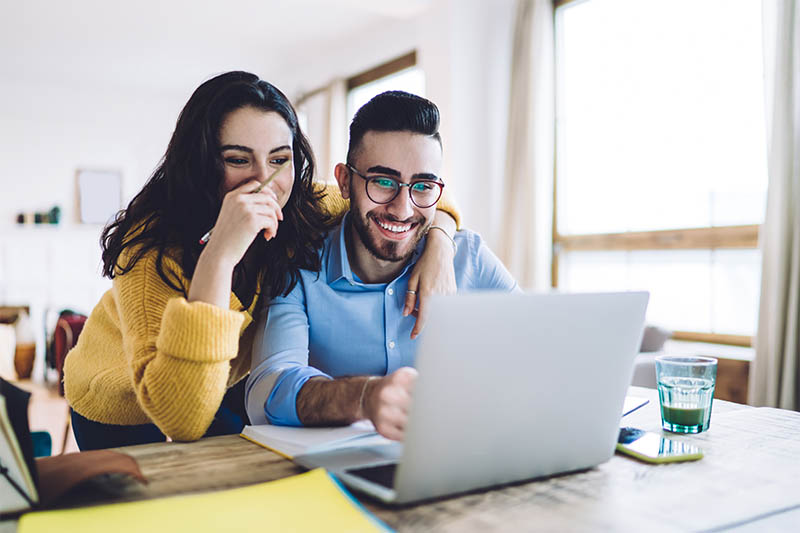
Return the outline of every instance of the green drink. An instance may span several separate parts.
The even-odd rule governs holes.
[[[702,408],[691,408],[662,406],[662,418],[672,424],[687,426],[695,426],[703,424],[706,418],[707,410]]]
[[[698,433],[709,429],[716,374],[716,359],[693,357],[661,357],[656,358],[657,381],[661,410],[662,428],[668,431],[679,433]]]

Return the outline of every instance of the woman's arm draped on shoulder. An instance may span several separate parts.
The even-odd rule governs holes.
[[[444,193],[438,204],[433,223],[439,229],[428,232],[424,251],[413,268],[409,279],[408,288],[411,292],[406,293],[403,315],[415,314],[417,320],[411,333],[411,339],[417,338],[427,322],[429,297],[435,294],[452,294],[457,290],[453,260],[455,256],[455,251],[452,238],[460,224],[460,218],[452,196]]]
[[[183,296],[166,285],[156,271],[156,252],[152,251],[139,260],[130,272],[115,278],[114,282],[126,357],[130,366],[134,390],[139,404],[149,417],[163,433],[176,440],[195,440],[203,436],[213,419],[226,391],[230,365],[229,361],[237,356],[240,333],[245,317],[244,313],[203,302],[188,302]],[[164,257],[164,268],[173,272],[181,272],[176,262]]]
[[[430,297],[435,294],[454,294],[457,289],[455,277],[454,262],[455,252],[452,241],[448,236],[455,233],[455,221],[443,212],[437,211],[433,223],[441,228],[447,235],[437,230],[428,232],[424,250],[414,266],[410,275],[408,285],[409,292],[405,294],[404,316],[411,314],[416,315],[416,321],[411,333],[411,339],[416,338],[423,329],[427,320]]]

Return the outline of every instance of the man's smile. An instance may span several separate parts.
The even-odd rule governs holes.
[[[420,224],[417,222],[399,222],[377,217],[374,215],[369,215],[369,219],[376,225],[380,233],[386,237],[393,240],[403,240],[414,234],[411,230]]]

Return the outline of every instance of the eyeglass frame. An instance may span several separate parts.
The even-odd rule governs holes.
[[[365,175],[348,163],[344,164],[349,170],[365,180],[365,191],[369,199],[374,203],[380,205],[385,205],[394,201],[398,196],[403,187],[408,187],[409,197],[412,203],[417,207],[421,209],[426,209],[432,207],[438,202],[442,195],[445,184],[441,180],[421,179],[413,180],[408,183],[403,183],[394,177],[382,174],[371,177]],[[394,196],[387,201],[381,202],[376,201],[370,196],[368,186],[371,181],[379,178],[393,180],[398,186]],[[414,200],[411,187],[420,182],[435,184],[439,186],[439,193],[435,201],[426,206],[421,206]]]

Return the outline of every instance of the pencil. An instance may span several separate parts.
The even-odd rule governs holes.
[[[250,194],[255,194],[260,192],[285,168],[291,163],[291,158],[282,164],[265,180],[254,190]],[[209,231],[200,238],[199,242],[202,246],[207,243],[213,231],[213,226]]]

